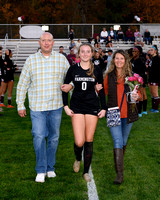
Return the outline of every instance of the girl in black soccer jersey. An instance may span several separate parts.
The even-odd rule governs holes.
[[[71,66],[68,70],[64,83],[65,84],[69,84],[72,81],[74,84],[74,88],[73,93],[71,97],[70,104],[70,109],[68,106],[68,93],[63,92],[63,99],[64,107],[66,114],[70,116],[72,120],[72,123],[75,141],[74,146],[74,150],[76,158],[75,163],[74,161],[73,169],[75,172],[79,172],[80,168],[81,155],[84,145],[84,166],[83,177],[87,182],[92,181],[88,173],[92,158],[93,148],[93,139],[98,119],[104,117],[106,112],[106,105],[105,98],[104,89],[99,90],[99,97],[98,96],[95,90],[96,83],[103,84],[103,78],[102,73],[99,67],[93,65],[91,60],[93,51],[92,45],[88,44],[82,44],[80,47],[78,52],[81,60],[81,62],[75,65]],[[101,110],[100,109],[99,100],[100,96]]]
[[[4,67],[4,81],[2,90],[1,99],[0,107],[5,107],[4,102],[4,96],[7,90],[8,87],[8,103],[7,108],[13,108],[13,106],[11,104],[11,98],[14,82],[14,73],[16,69],[16,65],[14,65],[12,60],[11,59],[12,55],[12,51],[9,49],[8,48],[5,52]]]

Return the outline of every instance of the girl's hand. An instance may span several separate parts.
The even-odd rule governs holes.
[[[102,88],[102,84],[98,84],[98,82],[95,86],[96,91],[100,91],[103,87]]]
[[[101,110],[98,114],[98,118],[102,118],[105,117],[106,111],[107,110]]]
[[[74,113],[68,106],[64,106],[64,109],[67,115],[71,117],[75,114]]]
[[[61,86],[61,90],[64,92],[68,93],[73,87],[71,84],[64,84]]]

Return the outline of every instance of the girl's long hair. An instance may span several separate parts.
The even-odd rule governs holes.
[[[107,74],[113,71],[115,71],[116,74],[116,69],[115,62],[114,62],[116,54],[118,53],[122,55],[122,57],[123,55],[125,59],[125,63],[124,66],[122,70],[122,72],[120,76],[121,79],[122,77],[122,79],[128,76],[132,76],[132,67],[129,56],[125,51],[120,49],[120,50],[115,51],[112,57],[111,63],[108,70]],[[117,74],[116,75],[117,77]]]
[[[88,70],[87,75],[92,76],[90,77],[95,78],[94,73],[94,64],[93,64],[91,59],[90,58],[90,62],[89,71]],[[91,50],[91,51],[93,55],[93,51],[94,51],[92,46],[88,43],[84,43],[80,45],[78,51],[78,55],[80,52],[80,48],[83,46],[89,46]]]

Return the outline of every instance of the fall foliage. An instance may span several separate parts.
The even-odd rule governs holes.
[[[132,23],[136,22],[133,16],[137,15],[143,18],[143,23],[160,23],[160,5],[159,0],[75,0],[24,0],[8,0],[4,1],[0,0],[0,14],[1,12],[0,23],[3,24],[14,24],[18,23],[17,18],[22,15],[25,17],[23,23],[28,24],[41,24],[43,23],[50,24],[79,23]]]

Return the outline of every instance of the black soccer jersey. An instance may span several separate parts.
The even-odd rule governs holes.
[[[92,111],[92,113],[98,114],[98,113],[100,109],[99,98],[100,96],[101,109],[106,109],[106,105],[104,89],[99,90],[99,96],[95,90],[95,87],[96,83],[103,84],[103,78],[102,73],[99,67],[98,66],[94,66],[94,74],[95,78],[90,77],[92,76],[86,75],[88,70],[84,70],[80,65],[79,62],[78,64],[71,66],[68,70],[64,83],[68,84],[72,81],[74,84],[74,88],[70,103],[70,108],[74,111],[83,111],[79,113],[85,113],[85,111]],[[63,100],[64,106],[69,104],[68,103],[68,93],[63,92]]]

